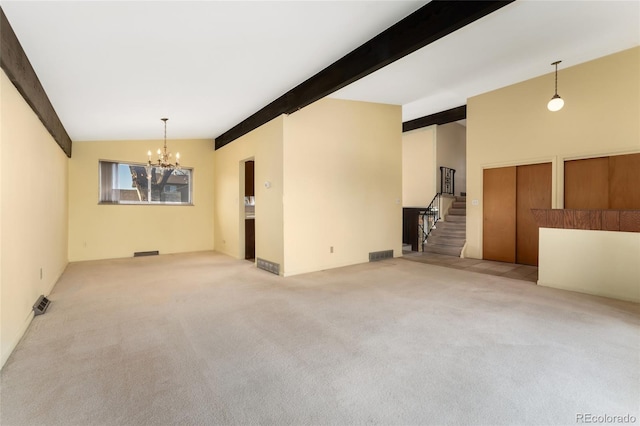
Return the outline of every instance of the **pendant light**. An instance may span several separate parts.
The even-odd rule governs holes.
[[[564,100],[558,95],[557,88],[557,80],[558,64],[563,61],[555,61],[550,65],[555,65],[555,94],[548,103],[547,107],[550,111],[554,112],[558,111],[563,108],[564,104]]]

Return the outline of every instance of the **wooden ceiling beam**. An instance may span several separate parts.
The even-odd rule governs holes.
[[[24,51],[0,6],[0,66],[41,121],[50,134],[70,159],[72,152],[72,142],[50,101]]]
[[[403,123],[403,132],[407,132],[413,130],[433,125],[440,125],[458,121],[461,120],[466,119],[466,105],[458,107],[412,120]]]
[[[442,1],[434,0],[424,6],[354,50],[250,116],[215,139],[215,149],[220,148],[282,114],[290,114],[407,55],[489,14],[509,4],[515,0],[497,1]]]

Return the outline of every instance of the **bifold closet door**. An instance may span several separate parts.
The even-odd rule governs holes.
[[[516,172],[516,263],[537,266],[538,262],[539,236],[539,229],[532,213],[531,209],[550,209],[552,194],[552,163],[543,163],[530,165],[518,166]]]
[[[485,169],[483,173],[483,259],[514,263],[516,258],[516,167],[502,167],[504,168]]]

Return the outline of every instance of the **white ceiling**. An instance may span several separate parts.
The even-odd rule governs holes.
[[[548,73],[554,72],[551,62],[563,60],[559,67],[559,80],[562,69],[635,46],[640,45],[640,1],[525,1],[519,0],[503,8],[342,89],[331,96],[342,98],[403,105],[403,122],[466,104],[467,98]],[[550,80],[550,98],[553,94],[553,80]]]
[[[157,139],[162,137],[161,117],[169,117],[168,138],[214,138],[423,5],[428,1],[154,1],[62,2],[0,1],[0,3],[72,140]],[[403,105],[404,121],[465,104],[468,97],[554,71],[550,62],[563,59],[560,69],[640,44],[640,1],[546,1],[520,0],[334,93],[333,97]]]

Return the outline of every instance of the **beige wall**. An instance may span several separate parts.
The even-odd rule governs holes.
[[[67,250],[68,158],[47,131],[4,73],[0,71],[0,192],[1,196],[0,215],[0,316],[0,366],[4,364],[22,336],[33,317],[32,306],[41,294],[48,295],[67,265]]]
[[[213,212],[214,149],[212,140],[168,140],[168,148],[173,152],[180,152],[183,166],[194,168],[193,185],[193,206],[141,205],[99,205],[99,160],[107,160],[127,162],[145,162],[148,149],[154,151],[164,143],[160,140],[147,141],[106,141],[74,142],[72,158],[69,163],[69,261],[75,261],[112,258],[132,257],[134,252],[158,250],[162,254],[214,249]]]
[[[437,173],[436,185],[437,191],[440,191],[440,182],[441,178],[440,169],[441,166],[447,167],[456,170],[454,177],[455,179],[455,195],[460,195],[460,193],[466,191],[466,128],[458,123],[450,123],[436,126],[436,175]]]
[[[283,117],[281,116],[236,140],[215,152],[215,249],[236,258],[244,259],[244,162],[251,159],[255,161],[255,186],[256,256],[282,265],[284,264],[283,243],[283,207],[282,203],[283,191],[282,165],[283,157]],[[265,188],[265,182],[269,182],[271,187]]]
[[[563,164],[565,160],[623,153],[640,152],[640,54],[640,47],[631,49],[559,71],[559,93],[565,100],[565,108],[555,113],[547,111],[546,105],[553,93],[554,78],[553,73],[468,99],[467,116],[467,191],[468,195],[467,224],[467,244],[464,257],[482,258],[482,180],[484,168],[545,162],[553,162],[552,207],[563,208]],[[476,206],[472,200],[479,200]]]
[[[427,207],[437,192],[436,185],[437,176],[436,157],[436,125],[402,133],[402,201],[404,207]]]
[[[640,233],[617,232],[540,228],[539,285],[563,289],[636,302],[640,302]]]
[[[284,230],[285,276],[368,261],[369,251],[394,250],[394,256],[401,256],[402,218],[402,155],[401,108],[397,106],[330,99],[324,99],[286,117],[284,140]]]

